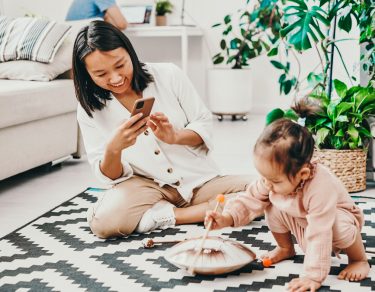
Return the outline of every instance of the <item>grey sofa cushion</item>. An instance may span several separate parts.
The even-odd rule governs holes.
[[[76,111],[77,105],[74,90],[73,80],[67,79],[63,80],[55,80],[48,82],[25,81],[13,80],[0,80],[0,129],[6,127],[28,122],[49,117]]]

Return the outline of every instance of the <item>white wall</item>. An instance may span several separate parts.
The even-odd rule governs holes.
[[[186,12],[185,23],[195,24],[202,28],[204,35],[203,39],[198,37],[190,39],[189,52],[189,76],[203,99],[206,99],[207,92],[206,87],[206,69],[212,66],[211,57],[219,51],[220,29],[210,28],[214,23],[221,21],[226,14],[233,12],[245,5],[246,0],[186,0],[185,8]],[[253,85],[253,113],[264,113],[275,107],[287,108],[291,102],[291,97],[280,96],[277,81],[279,74],[266,57],[258,57],[251,62]],[[59,20],[63,20],[72,0],[3,0],[3,6],[6,14],[13,15],[22,15],[30,13]],[[167,61],[181,65],[180,56],[180,41],[175,38],[165,38],[158,40],[147,38],[132,39],[141,61],[160,62]],[[356,64],[359,59],[359,46],[354,45],[352,41],[345,43],[339,43],[344,55],[349,56],[351,61],[348,65],[349,72],[358,67]],[[318,59],[313,51],[300,57],[302,70],[306,73],[316,66]],[[174,11],[168,18],[169,24],[179,23],[182,0],[171,0],[175,6]],[[347,81],[345,73],[336,53],[335,64],[335,76]],[[118,0],[118,4],[140,4],[153,3],[153,0]]]
[[[5,14],[15,16],[23,16],[26,14],[34,14],[38,16],[45,17],[56,20],[61,21],[65,20],[65,15],[72,0],[0,0],[3,1],[3,6]]]

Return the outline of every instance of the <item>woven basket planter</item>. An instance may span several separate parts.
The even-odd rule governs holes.
[[[313,157],[319,161],[322,164],[330,168],[343,183],[349,192],[355,192],[362,191],[366,189],[366,164],[367,152],[362,150],[345,150],[323,149],[315,149]]]

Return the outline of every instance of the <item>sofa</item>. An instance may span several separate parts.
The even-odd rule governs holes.
[[[0,181],[7,178],[28,170],[45,164],[49,165],[61,162],[70,157],[79,158],[85,150],[80,135],[76,117],[77,101],[75,96],[73,80],[69,77],[72,66],[72,53],[74,40],[79,29],[90,21],[85,20],[73,22],[58,22],[46,32],[40,32],[37,37],[44,34],[43,44],[50,41],[53,45],[46,47],[51,50],[56,47],[54,54],[46,54],[46,50],[39,50],[37,54],[23,54],[29,57],[33,56],[37,58],[47,56],[51,59],[40,62],[14,56],[7,50],[0,51],[0,71]],[[4,25],[9,25],[10,21],[17,21],[6,40],[11,48],[15,38],[20,45],[23,40],[18,32],[24,27],[30,29],[32,24],[36,29],[43,29],[48,26],[38,25],[33,19],[9,17],[0,15],[0,21],[4,30]],[[36,20],[43,25],[44,18]],[[19,51],[28,47],[19,45]],[[18,25],[18,30],[14,28]]]
[[[41,165],[72,155],[80,157],[79,149],[78,129],[76,117],[77,102],[75,97],[72,79],[57,79],[47,82],[12,80],[0,80],[0,180]]]

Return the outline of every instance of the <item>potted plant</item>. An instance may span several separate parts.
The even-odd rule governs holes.
[[[313,135],[315,139],[316,149],[314,153],[314,157],[327,166],[339,177],[350,192],[362,191],[366,189],[366,167],[367,149],[372,137],[367,119],[372,116],[375,116],[375,90],[371,87],[354,86],[349,88],[342,82],[336,79],[333,83],[337,98],[329,98],[326,92],[322,90],[315,92],[304,98],[308,101],[315,102],[318,107],[316,115],[306,118],[305,125]],[[299,117],[292,109],[285,110],[275,109],[267,115],[266,122],[268,124],[277,119],[283,117],[297,121]]]
[[[375,45],[374,47],[375,25],[374,17],[375,7],[367,0],[363,1],[327,0],[314,1],[290,0],[286,2],[277,1],[279,6],[283,10],[280,20],[281,29],[277,39],[268,53],[272,63],[277,69],[282,71],[279,80],[280,92],[286,94],[294,93],[296,99],[303,90],[307,99],[318,101],[319,112],[315,117],[306,120],[306,125],[315,137],[316,145],[315,157],[333,170],[351,192],[366,189],[366,163],[367,147],[372,137],[366,119],[375,114],[374,77]],[[365,48],[361,58],[363,68],[369,76],[368,83],[362,86],[352,83],[358,81],[350,74],[339,48],[338,43],[353,38],[336,39],[336,28],[349,32],[357,25],[360,29],[360,37],[357,41],[358,46],[361,45]],[[320,65],[303,77],[298,69],[295,75],[291,68],[290,56],[295,57],[299,66],[298,56],[302,51],[314,50],[319,57]],[[351,83],[349,88],[339,80],[332,81],[334,53],[338,54],[340,61],[345,69]],[[280,117],[285,117],[297,120],[297,116],[291,109],[284,111],[280,109],[274,109],[267,116],[267,124]]]
[[[173,7],[172,3],[168,0],[157,0],[156,3],[155,9],[156,13],[156,25],[159,26],[165,26],[167,23],[166,14],[172,12]]]
[[[224,114],[232,115],[232,119],[236,119],[236,115],[242,115],[243,119],[246,119],[246,114],[250,111],[252,102],[252,90],[251,73],[249,68],[250,60],[269,50],[275,36],[280,31],[279,10],[273,4],[269,5],[264,2],[259,2],[255,7],[249,4],[248,0],[244,8],[237,11],[224,17],[222,22],[213,25],[214,28],[221,28],[222,32],[222,36],[219,43],[220,51],[212,57],[214,67],[208,71],[209,106],[212,112],[218,115],[221,121]],[[217,84],[226,84],[218,88]],[[223,64],[226,66],[219,66]]]

